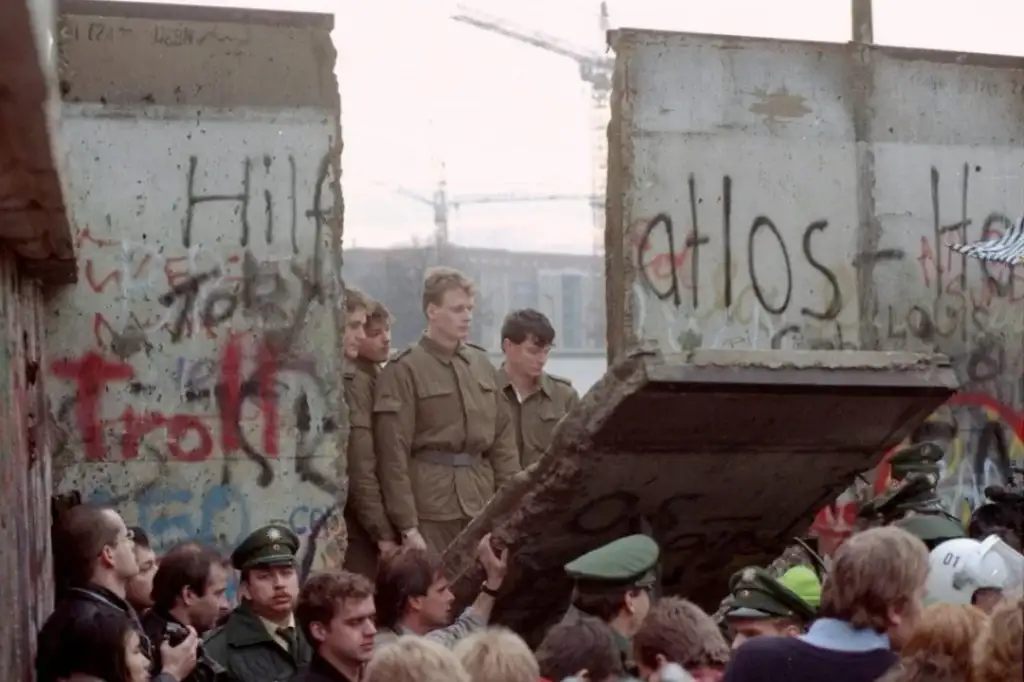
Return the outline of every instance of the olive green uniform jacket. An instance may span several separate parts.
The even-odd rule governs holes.
[[[346,473],[349,481],[348,495],[344,514],[348,535],[348,545],[344,562],[344,569],[376,579],[378,552],[377,543],[383,540],[395,541],[397,537],[386,514],[377,471],[378,467],[372,427],[373,393],[375,381],[380,370],[377,365],[369,361],[359,359],[345,367],[345,395],[349,413],[349,430]]]
[[[291,655],[273,639],[263,623],[244,601],[228,618],[224,624],[207,635],[203,645],[207,655],[226,669],[232,678],[238,682],[285,682],[301,668],[309,664],[313,653],[301,632],[296,630],[295,636],[297,645],[295,655]]]
[[[498,371],[499,383],[503,394],[508,402],[521,463],[524,469],[540,459],[550,446],[555,427],[561,420],[579,401],[579,397],[570,380],[545,373],[541,375],[538,389],[521,401],[506,371],[502,369]]]
[[[497,371],[481,348],[463,344],[452,353],[425,336],[385,366],[377,380],[374,395],[374,433],[383,497],[391,523],[400,531],[418,528],[420,521],[445,522],[475,518],[502,485],[512,478],[521,468],[508,406],[498,387]]]

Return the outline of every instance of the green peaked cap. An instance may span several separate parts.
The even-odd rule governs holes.
[[[660,549],[653,539],[645,535],[638,534],[621,538],[589,552],[566,564],[564,568],[568,576],[577,581],[577,586],[582,589],[589,587],[644,586],[652,586],[655,580],[654,571],[660,556]]]
[[[231,554],[232,566],[237,570],[244,570],[258,566],[293,565],[300,546],[299,538],[291,529],[284,525],[272,524],[257,529],[248,535]]]
[[[805,566],[793,567],[777,580],[765,568],[750,566],[736,572],[730,580],[730,594],[724,602],[725,610],[724,616],[728,619],[752,619],[785,618],[806,622],[813,620],[820,602],[821,584],[816,574]]]

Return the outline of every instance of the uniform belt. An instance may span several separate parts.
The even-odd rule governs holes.
[[[427,463],[456,468],[466,468],[474,466],[479,462],[479,454],[466,452],[456,453],[448,452],[437,450],[424,449],[414,452],[414,459]]]

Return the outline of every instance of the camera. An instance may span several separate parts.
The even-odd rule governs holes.
[[[186,679],[190,682],[219,682],[227,679],[227,671],[219,664],[208,656],[200,643],[197,652],[196,667],[190,676]],[[189,635],[189,629],[175,622],[167,622],[163,639],[172,647],[176,647],[183,643]]]
[[[166,626],[164,639],[172,647],[177,647],[189,636],[189,629],[175,622],[168,622]]]

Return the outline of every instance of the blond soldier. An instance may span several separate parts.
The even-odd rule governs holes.
[[[386,516],[377,474],[377,459],[374,448],[372,426],[373,385],[378,371],[376,364],[361,359],[360,350],[366,343],[365,326],[368,314],[377,305],[356,289],[349,289],[345,291],[346,321],[344,348],[346,360],[345,384],[350,426],[348,445],[348,465],[349,490],[345,516],[348,533],[348,546],[344,563],[345,569],[375,579],[378,554],[397,548],[397,537]]]
[[[550,445],[555,425],[579,402],[579,397],[570,380],[543,372],[555,337],[555,332],[548,318],[536,310],[524,309],[511,312],[504,320],[501,332],[502,344],[505,360],[499,372],[499,384],[510,406],[521,463],[524,469],[540,459]]]
[[[497,373],[483,350],[467,343],[474,303],[473,283],[461,273],[449,268],[433,268],[425,278],[422,303],[428,327],[418,342],[386,364],[376,382],[374,408],[374,429],[384,501],[390,520],[402,535],[403,543],[442,552],[483,508],[497,490],[520,469],[508,407],[498,388]]]

